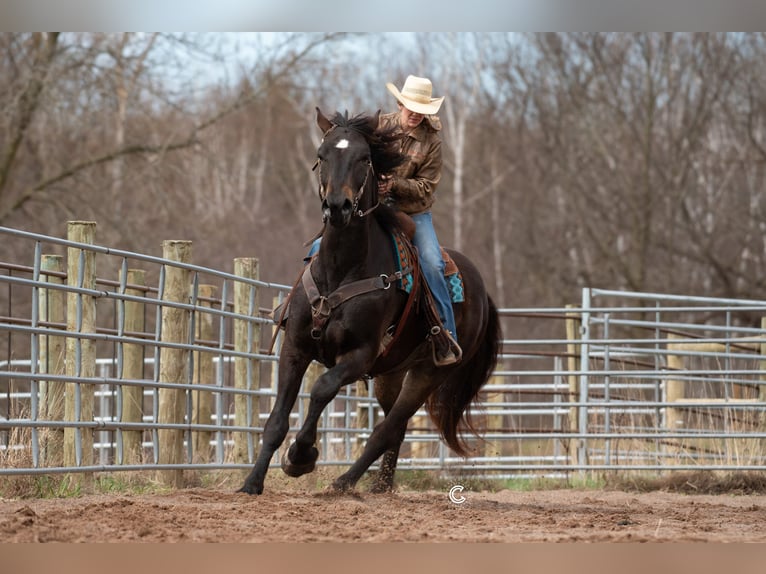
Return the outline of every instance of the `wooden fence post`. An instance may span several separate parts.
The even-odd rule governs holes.
[[[276,399],[276,393],[278,386],[278,363],[275,361],[270,362],[270,389],[273,394],[269,401],[268,405],[269,413],[272,410]],[[268,336],[269,346],[273,340],[274,342],[274,346],[271,351],[279,356],[279,345],[282,337],[276,332],[279,328],[278,324],[271,322],[269,329]],[[279,296],[275,296],[272,300],[272,308],[276,309],[280,303],[285,299]]]
[[[369,437],[378,421],[378,406],[374,399],[372,409],[368,401],[358,401],[356,409],[357,435],[352,454],[356,457],[360,456],[365,446],[366,442],[361,436],[362,429],[370,429],[367,433]],[[362,398],[368,398],[370,395],[370,387],[374,387],[374,380],[365,381],[361,380],[355,383],[355,396]],[[369,418],[372,411],[372,422]]]
[[[502,383],[502,378],[493,376],[484,388],[487,403],[500,403],[504,401],[504,392],[493,388]],[[498,439],[485,440],[484,456],[489,457],[496,457],[504,455],[503,441]],[[487,422],[486,427],[488,433],[501,433],[504,425],[504,418],[502,414],[487,414]],[[492,411],[488,408],[488,413]]]
[[[40,337],[40,364],[38,372],[59,375],[66,374],[66,363],[65,354],[66,338],[62,336],[44,335]],[[41,419],[55,421],[64,421],[65,383],[58,381],[48,381],[40,380],[41,401],[40,399]],[[66,324],[66,300],[64,291],[56,289],[40,289],[39,316],[47,325],[47,329],[55,329],[51,324]],[[42,445],[42,459],[45,466],[54,467],[63,465],[64,429],[50,428],[43,434]],[[61,255],[43,255],[41,259],[41,274],[46,283],[62,285],[65,280],[59,275],[64,273],[64,261]]]
[[[304,399],[302,408],[304,415],[304,420],[299,421],[299,424],[302,425],[308,412],[311,400],[310,397],[311,392],[317,379],[327,371],[326,367],[322,364],[316,361],[312,361],[309,365],[304,375],[302,382],[302,392],[308,396]],[[319,439],[318,437],[317,442],[318,444]]]
[[[214,354],[210,352],[194,351],[193,356],[194,373],[192,382],[196,384],[215,385]],[[206,391],[195,391],[193,397],[193,423],[210,425],[213,409],[213,394]],[[196,314],[195,327],[195,338],[198,344],[202,341],[212,341],[214,337],[214,317],[211,313],[198,310]],[[206,462],[210,461],[212,431],[198,431],[193,433],[193,449],[195,462]],[[217,292],[217,287],[213,285],[201,284],[198,290],[198,307],[211,308],[213,299]]]
[[[417,415],[412,417],[409,423],[409,429],[407,434],[413,438],[410,448],[410,457],[413,459],[421,459],[428,458],[430,451],[430,447],[432,443],[425,441],[417,440],[418,435],[424,435],[428,434],[429,417],[426,415]]]
[[[567,344],[567,357],[568,383],[569,391],[568,402],[579,402],[579,383],[580,377],[578,373],[581,367],[580,362],[580,345],[581,335],[580,331],[581,317],[580,313],[574,311],[566,313],[566,339],[571,342]],[[569,407],[569,433],[579,433],[579,407]],[[578,456],[577,449],[570,446],[579,444],[579,440],[566,440],[564,446],[569,452],[573,464],[578,464]],[[576,309],[577,305],[567,304],[567,308]]]
[[[163,347],[160,352],[160,368],[159,379],[161,383],[182,384],[188,382],[189,350]],[[171,343],[188,343],[190,311],[163,305],[161,316],[161,341]],[[190,271],[173,265],[165,265],[165,283],[161,301],[168,302],[189,303]],[[158,423],[163,424],[181,424],[184,418],[186,393],[181,389],[163,388],[159,390],[159,404]],[[158,429],[159,447],[158,464],[180,464],[183,460],[183,439],[184,431],[180,429]],[[191,263],[192,241],[167,240],[163,242],[163,258],[174,262]],[[158,480],[168,486],[181,487],[183,480],[183,470],[158,470]]]
[[[326,367],[317,361],[312,361],[309,365],[304,375],[302,383],[302,391],[307,394],[310,395],[316,381],[320,376],[326,372]],[[335,453],[323,452],[321,445],[322,434],[319,430],[315,444],[320,453],[326,460],[330,460],[335,457]],[[312,490],[316,488],[318,480],[318,473],[314,472],[307,475],[306,480],[306,487]],[[303,400],[303,419],[299,421],[299,426],[302,426],[309,409],[311,399],[308,397]],[[323,427],[322,420],[320,416],[318,427]],[[284,448],[289,447],[289,444],[285,444]],[[328,449],[330,444],[328,440]]]
[[[252,353],[260,349],[260,324],[250,320],[234,319],[234,350],[241,353]],[[234,313],[240,315],[249,317],[257,317],[259,312],[259,298],[258,289],[243,281],[237,281],[234,286]],[[235,357],[235,388],[247,390],[259,389],[260,385],[260,361],[248,358]],[[259,402],[252,397],[236,394],[234,399],[235,405],[235,426],[249,427],[258,426]],[[255,433],[247,433],[235,432],[234,437],[234,449],[233,456],[235,462],[251,462],[250,458],[255,456],[258,449],[259,434]],[[254,258],[235,258],[234,263],[234,274],[243,278],[257,280],[259,276],[258,260]]]
[[[123,355],[122,370],[119,378],[131,380],[139,380],[144,378],[144,346],[139,344],[125,343],[122,351]],[[123,386],[122,391],[122,408],[121,419],[126,422],[138,423],[142,421],[143,413],[143,387],[135,386]],[[136,301],[124,301],[124,318],[123,331],[127,336],[135,337],[144,332],[145,326],[145,303]],[[143,430],[125,430],[123,434],[124,464],[139,464],[142,460],[142,444]],[[127,269],[125,294],[140,297],[145,297],[145,270]]]
[[[685,394],[685,381],[678,379],[672,378],[672,373],[665,382],[665,395],[664,399],[668,406],[665,407],[665,429],[671,432],[683,428],[684,424],[682,414],[680,410],[670,405],[678,401],[683,401]],[[682,355],[675,355],[668,353],[667,360],[667,366],[670,373],[676,372],[680,374],[684,369],[684,359]],[[678,453],[683,445],[682,440],[668,440],[668,451]],[[666,345],[669,351],[673,347],[677,347],[673,342],[680,342],[681,337],[673,333],[668,333]],[[669,445],[675,445],[675,449]]]
[[[760,354],[762,358],[759,367],[761,371],[764,371],[764,376],[761,377],[761,383],[758,387],[758,401],[761,403],[766,403],[766,342],[760,343]],[[766,412],[761,411],[759,418],[758,431],[763,433],[766,429]],[[766,439],[761,439],[759,452],[756,454],[763,454],[764,450],[766,450]],[[766,331],[766,317],[762,317],[761,322],[761,329]]]
[[[683,380],[668,378],[666,382],[666,394],[665,401],[669,404],[683,400],[685,393],[685,384]],[[675,408],[668,406],[666,410],[665,428],[672,431],[683,427],[683,419],[679,410]],[[684,368],[684,360],[683,356],[679,355],[668,354],[667,363],[669,371],[674,372],[681,372]],[[674,340],[675,341],[681,340],[679,336],[669,332],[667,336],[669,350]]]
[[[67,296],[67,314],[66,373],[68,377],[95,377],[96,344],[93,339],[79,339],[77,333],[95,333],[95,319],[96,309],[95,298],[91,295],[69,292]],[[67,284],[71,287],[78,287],[86,289],[95,289],[96,270],[95,251],[70,246],[67,250]],[[92,428],[69,427],[64,430],[64,466],[91,466],[94,460]],[[65,387],[65,421],[93,422],[94,410],[94,385],[69,381]],[[67,237],[69,241],[93,245],[95,238],[96,222],[69,221]]]

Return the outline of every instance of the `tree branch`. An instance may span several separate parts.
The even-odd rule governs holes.
[[[38,50],[32,70],[32,76],[19,99],[20,114],[15,131],[9,138],[10,142],[6,148],[0,167],[0,196],[7,183],[16,156],[26,134],[27,130],[40,103],[40,98],[50,66],[55,56],[59,33],[47,33],[45,37],[43,48]],[[36,35],[35,40],[40,37]]]
[[[9,206],[0,210],[0,221],[20,208],[37,194],[58,183],[71,177],[84,170],[127,156],[149,154],[162,154],[187,148],[199,143],[198,134],[216,124],[226,117],[259,98],[271,88],[275,82],[288,75],[302,59],[321,44],[339,39],[346,34],[340,33],[328,33],[320,36],[310,42],[300,50],[290,56],[280,67],[276,74],[269,75],[268,80],[260,85],[257,89],[246,95],[242,93],[234,102],[192,128],[185,138],[162,146],[152,146],[136,144],[123,147],[72,165],[55,175],[22,192]],[[43,85],[42,78],[27,90],[33,92],[33,102],[36,108]],[[0,192],[5,182],[3,176],[8,174],[0,170]],[[4,165],[9,171],[13,159],[12,155]],[[24,125],[24,131],[31,120],[32,108]],[[52,59],[53,49],[51,48],[48,55]]]

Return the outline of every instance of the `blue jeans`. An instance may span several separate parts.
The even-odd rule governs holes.
[[[304,259],[304,263],[308,263],[313,256],[317,253],[320,247],[321,241],[321,236],[316,239],[313,242],[308,253]]]
[[[425,279],[434,297],[438,312],[443,325],[452,335],[457,342],[457,335],[454,314],[449,291],[444,274],[444,262],[442,257],[439,243],[433,226],[431,211],[420,214],[411,216],[416,225],[416,229],[413,242],[417,248],[421,266]],[[319,249],[321,241],[321,237],[314,241],[304,261],[308,261]]]
[[[440,245],[433,226],[431,211],[420,214],[411,216],[416,225],[416,229],[413,242],[417,248],[422,271],[428,285],[434,297],[438,312],[444,327],[452,334],[457,342],[457,335],[454,314],[449,291],[444,274],[445,265],[441,253]]]

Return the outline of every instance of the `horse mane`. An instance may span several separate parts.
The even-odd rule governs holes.
[[[381,129],[373,122],[375,116],[364,114],[359,114],[349,118],[348,112],[344,115],[337,111],[334,117],[329,121],[336,126],[353,130],[363,136],[370,147],[371,159],[374,171],[378,178],[389,174],[406,160],[406,156],[401,153],[398,144],[402,137],[401,133],[397,128]]]

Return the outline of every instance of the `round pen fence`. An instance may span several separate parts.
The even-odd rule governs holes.
[[[94,222],[69,222],[66,240],[0,227],[1,241],[28,247],[29,261],[0,262],[0,389],[0,475],[141,470],[155,472],[165,484],[180,485],[185,469],[250,469],[259,447],[259,436],[274,400],[280,341],[269,318],[268,313],[287,293],[289,286],[261,281],[257,258],[235,259],[230,273],[193,265],[191,242],[165,241],[161,258],[98,246]],[[765,470],[766,434],[766,302],[585,289],[580,302],[558,308],[500,309],[504,340],[496,372],[483,391],[473,417],[483,436],[470,441],[474,453],[467,459],[457,457],[442,444],[423,411],[411,420],[399,468],[437,470],[453,476],[512,477],[565,476],[569,473],[692,470]],[[323,414],[319,435],[320,465],[350,465],[381,415],[367,380],[344,388]],[[311,385],[322,367],[315,363],[307,374],[291,420],[291,434],[300,427]]]

